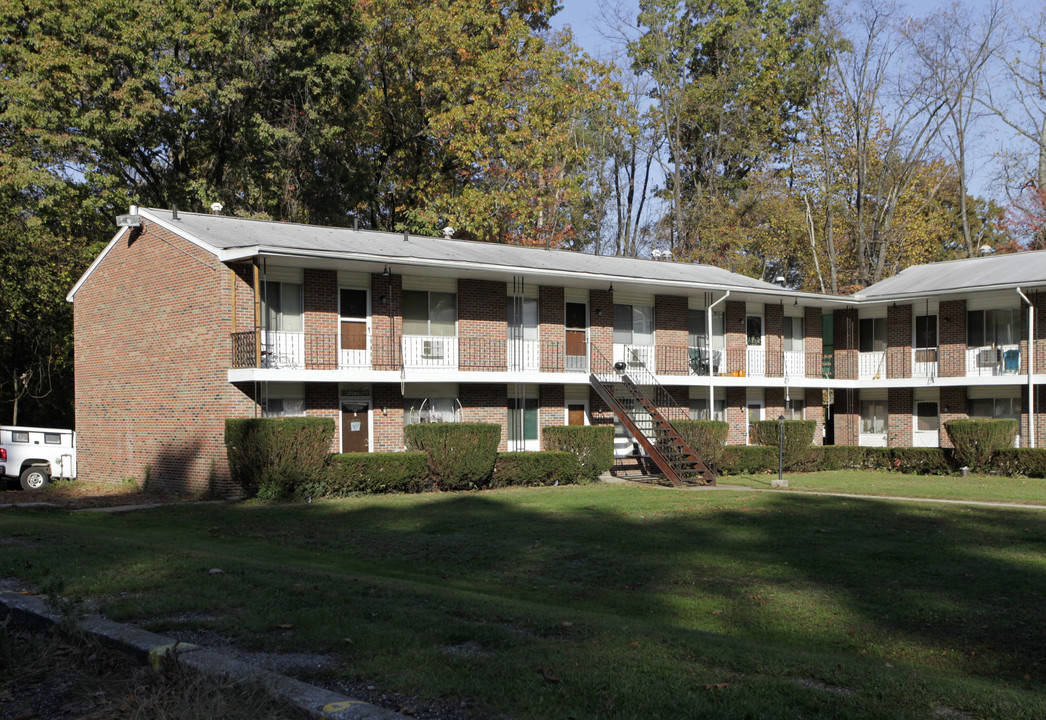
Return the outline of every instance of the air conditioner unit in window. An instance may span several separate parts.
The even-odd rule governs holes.
[[[980,350],[978,354],[978,365],[984,367],[998,365],[1001,361],[1001,350],[990,348]]]
[[[426,359],[442,359],[444,356],[444,340],[425,340],[423,346],[423,357]]]

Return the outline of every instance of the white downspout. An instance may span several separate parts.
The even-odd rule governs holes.
[[[706,323],[708,342],[708,361],[709,373],[708,396],[708,416],[709,420],[714,420],[714,380],[715,374],[714,357],[714,353],[712,345],[713,329],[712,320],[712,312],[714,307],[727,299],[730,295],[732,291],[727,290],[722,297],[709,305],[706,309]],[[724,347],[724,356],[723,361],[725,362],[726,349]]]
[[[1032,448],[1036,447],[1035,437],[1034,392],[1033,376],[1034,372],[1034,307],[1032,303],[1019,286],[1015,290],[1026,303],[1028,307],[1028,356],[1027,360],[1028,376],[1028,414],[1029,420],[1028,447]]]

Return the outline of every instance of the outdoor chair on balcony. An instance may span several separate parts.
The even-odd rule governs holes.
[[[1007,350],[1003,353],[1003,364],[1004,372],[1009,373],[1017,373],[1019,370],[1020,359],[1019,361],[1019,351],[1015,349]]]
[[[689,348],[689,362],[692,373],[700,375],[709,375],[709,351],[704,349],[696,348]],[[721,352],[715,349],[712,353],[712,364],[715,372],[718,374],[720,370],[721,360]]]

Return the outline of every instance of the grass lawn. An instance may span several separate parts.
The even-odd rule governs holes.
[[[1036,478],[972,475],[968,477],[903,474],[898,472],[841,470],[810,473],[784,474],[789,484],[788,490],[905,497],[916,497],[940,499],[1046,505],[1046,479]],[[719,479],[720,484],[768,489],[778,475],[751,475],[725,476]]]
[[[160,631],[201,627],[226,635],[246,648],[333,653],[341,659],[330,672],[417,696],[468,699],[480,717],[545,718],[1046,718],[1046,512],[830,497],[599,484],[591,486],[365,498],[289,506],[237,505],[173,506],[121,515],[70,514],[62,510],[0,510],[0,573],[96,600],[106,615]]]

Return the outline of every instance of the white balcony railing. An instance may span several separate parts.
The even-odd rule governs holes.
[[[753,347],[746,347],[746,363],[745,372],[748,377],[764,377],[766,374],[766,351],[761,347]]]
[[[966,376],[985,376],[1016,375],[1020,373],[1021,364],[1020,349],[1019,345],[1002,345],[993,347],[969,347],[967,351]]]
[[[508,367],[509,371],[520,372],[532,372],[541,370],[541,343],[537,340],[523,340],[509,338],[507,350]]]
[[[806,377],[806,353],[802,351],[785,351],[783,361],[783,370],[785,377]]]
[[[458,369],[458,338],[446,336],[402,336],[402,349],[403,367],[407,369],[421,370],[432,369]]]
[[[305,366],[305,337],[304,333],[277,331],[263,331],[261,345],[261,366],[265,368],[300,368]]]
[[[628,366],[634,366],[643,365],[652,373],[656,373],[655,364],[655,345],[630,345],[614,343],[614,363],[624,362]]]
[[[859,379],[878,379],[885,378],[887,374],[886,367],[886,355],[885,351],[878,351],[876,352],[860,352],[858,358],[858,375]]]

